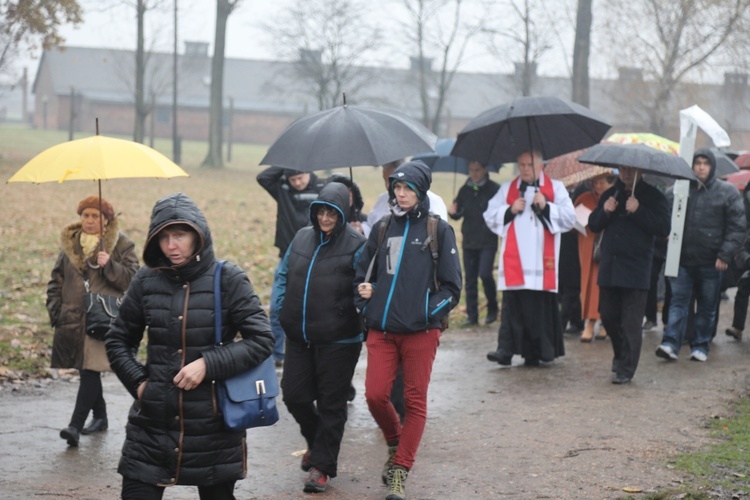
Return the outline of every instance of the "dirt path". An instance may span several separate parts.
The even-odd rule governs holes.
[[[583,345],[575,338],[566,338],[567,355],[548,367],[524,368],[516,357],[512,367],[502,368],[485,360],[485,352],[495,347],[496,327],[445,332],[435,365],[430,391],[429,419],[417,461],[407,481],[407,496],[412,499],[467,498],[622,498],[626,487],[647,491],[673,486],[681,477],[667,465],[667,455],[696,448],[711,441],[704,425],[709,418],[727,415],[727,403],[750,388],[749,343],[736,343],[723,335],[732,303],[724,303],[719,332],[707,363],[689,362],[684,349],[678,362],[667,363],[653,355],[661,333],[646,333],[640,366],[632,385],[614,386],[610,382],[611,347],[608,340]],[[57,498],[93,499],[118,498],[121,481],[116,471],[130,398],[111,373],[104,378],[111,430],[96,436],[83,436],[80,448],[68,449],[57,433],[69,421],[78,382],[55,381],[14,390],[9,385],[0,389],[0,499]],[[282,420],[273,427],[249,432],[249,478],[237,484],[236,498],[310,498],[300,490],[305,476],[294,453],[305,446],[294,422],[282,406]],[[359,393],[350,408],[350,417],[342,447],[339,474],[327,492],[315,498],[385,498],[380,472],[386,448],[363,400],[363,384],[366,360],[364,352],[354,380]],[[195,488],[170,487],[164,499],[197,499]]]

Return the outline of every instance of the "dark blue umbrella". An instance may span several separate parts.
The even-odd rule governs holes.
[[[415,155],[412,159],[417,159],[421,160],[430,167],[433,172],[450,172],[455,173],[468,174],[468,170],[469,160],[465,158],[454,156],[450,154],[456,142],[456,138],[444,138],[437,141],[434,152]]]

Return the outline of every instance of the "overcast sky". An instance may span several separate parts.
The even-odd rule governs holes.
[[[134,49],[136,33],[135,9],[122,1],[119,6],[117,0],[79,0],[84,9],[84,23],[76,29],[66,26],[61,30],[67,45],[74,46]],[[277,56],[262,33],[259,26],[260,19],[272,19],[292,2],[301,0],[244,0],[229,18],[227,33],[226,54],[230,58],[272,59]],[[568,77],[573,34],[572,28],[575,17],[574,0],[546,0],[564,7],[554,12],[558,25],[556,29],[557,45],[565,45],[564,49],[556,48],[547,53],[539,66],[539,74]],[[209,42],[213,46],[215,15],[215,0],[179,0],[179,50],[183,50],[185,40]],[[161,11],[152,11],[147,14],[147,49],[152,48],[159,51],[171,51],[172,37],[172,0],[164,0]],[[483,43],[475,43],[470,48],[460,70],[480,72],[512,71],[512,63],[510,59],[504,63],[491,56]],[[392,8],[384,9],[386,1],[376,0],[379,7],[375,16],[383,27],[393,28],[398,20],[392,17],[398,12],[398,2],[393,2]],[[409,64],[407,54],[394,55],[381,52],[378,56],[390,65],[403,67]],[[36,71],[40,50],[31,57],[25,57],[18,66],[26,65],[32,77]],[[104,9],[103,4],[114,5]]]

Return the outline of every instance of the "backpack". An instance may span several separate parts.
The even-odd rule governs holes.
[[[438,224],[440,216],[430,212],[428,215],[427,228],[428,236],[421,246],[421,251],[425,250],[429,247],[433,263],[433,279],[435,291],[440,290],[440,286],[437,276],[437,271],[439,263],[439,245],[437,233]],[[369,281],[372,273],[372,270],[380,248],[385,240],[386,231],[390,222],[391,214],[386,214],[381,219],[381,223],[378,230],[378,241],[375,254],[374,254],[369,266],[365,277],[365,281]],[[441,323],[441,329],[444,330],[448,328],[449,324],[449,314],[442,318]]]

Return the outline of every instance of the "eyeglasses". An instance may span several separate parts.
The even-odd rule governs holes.
[[[330,219],[337,219],[339,214],[337,210],[332,208],[326,207],[320,207],[317,212],[317,216],[320,218],[326,217]]]

